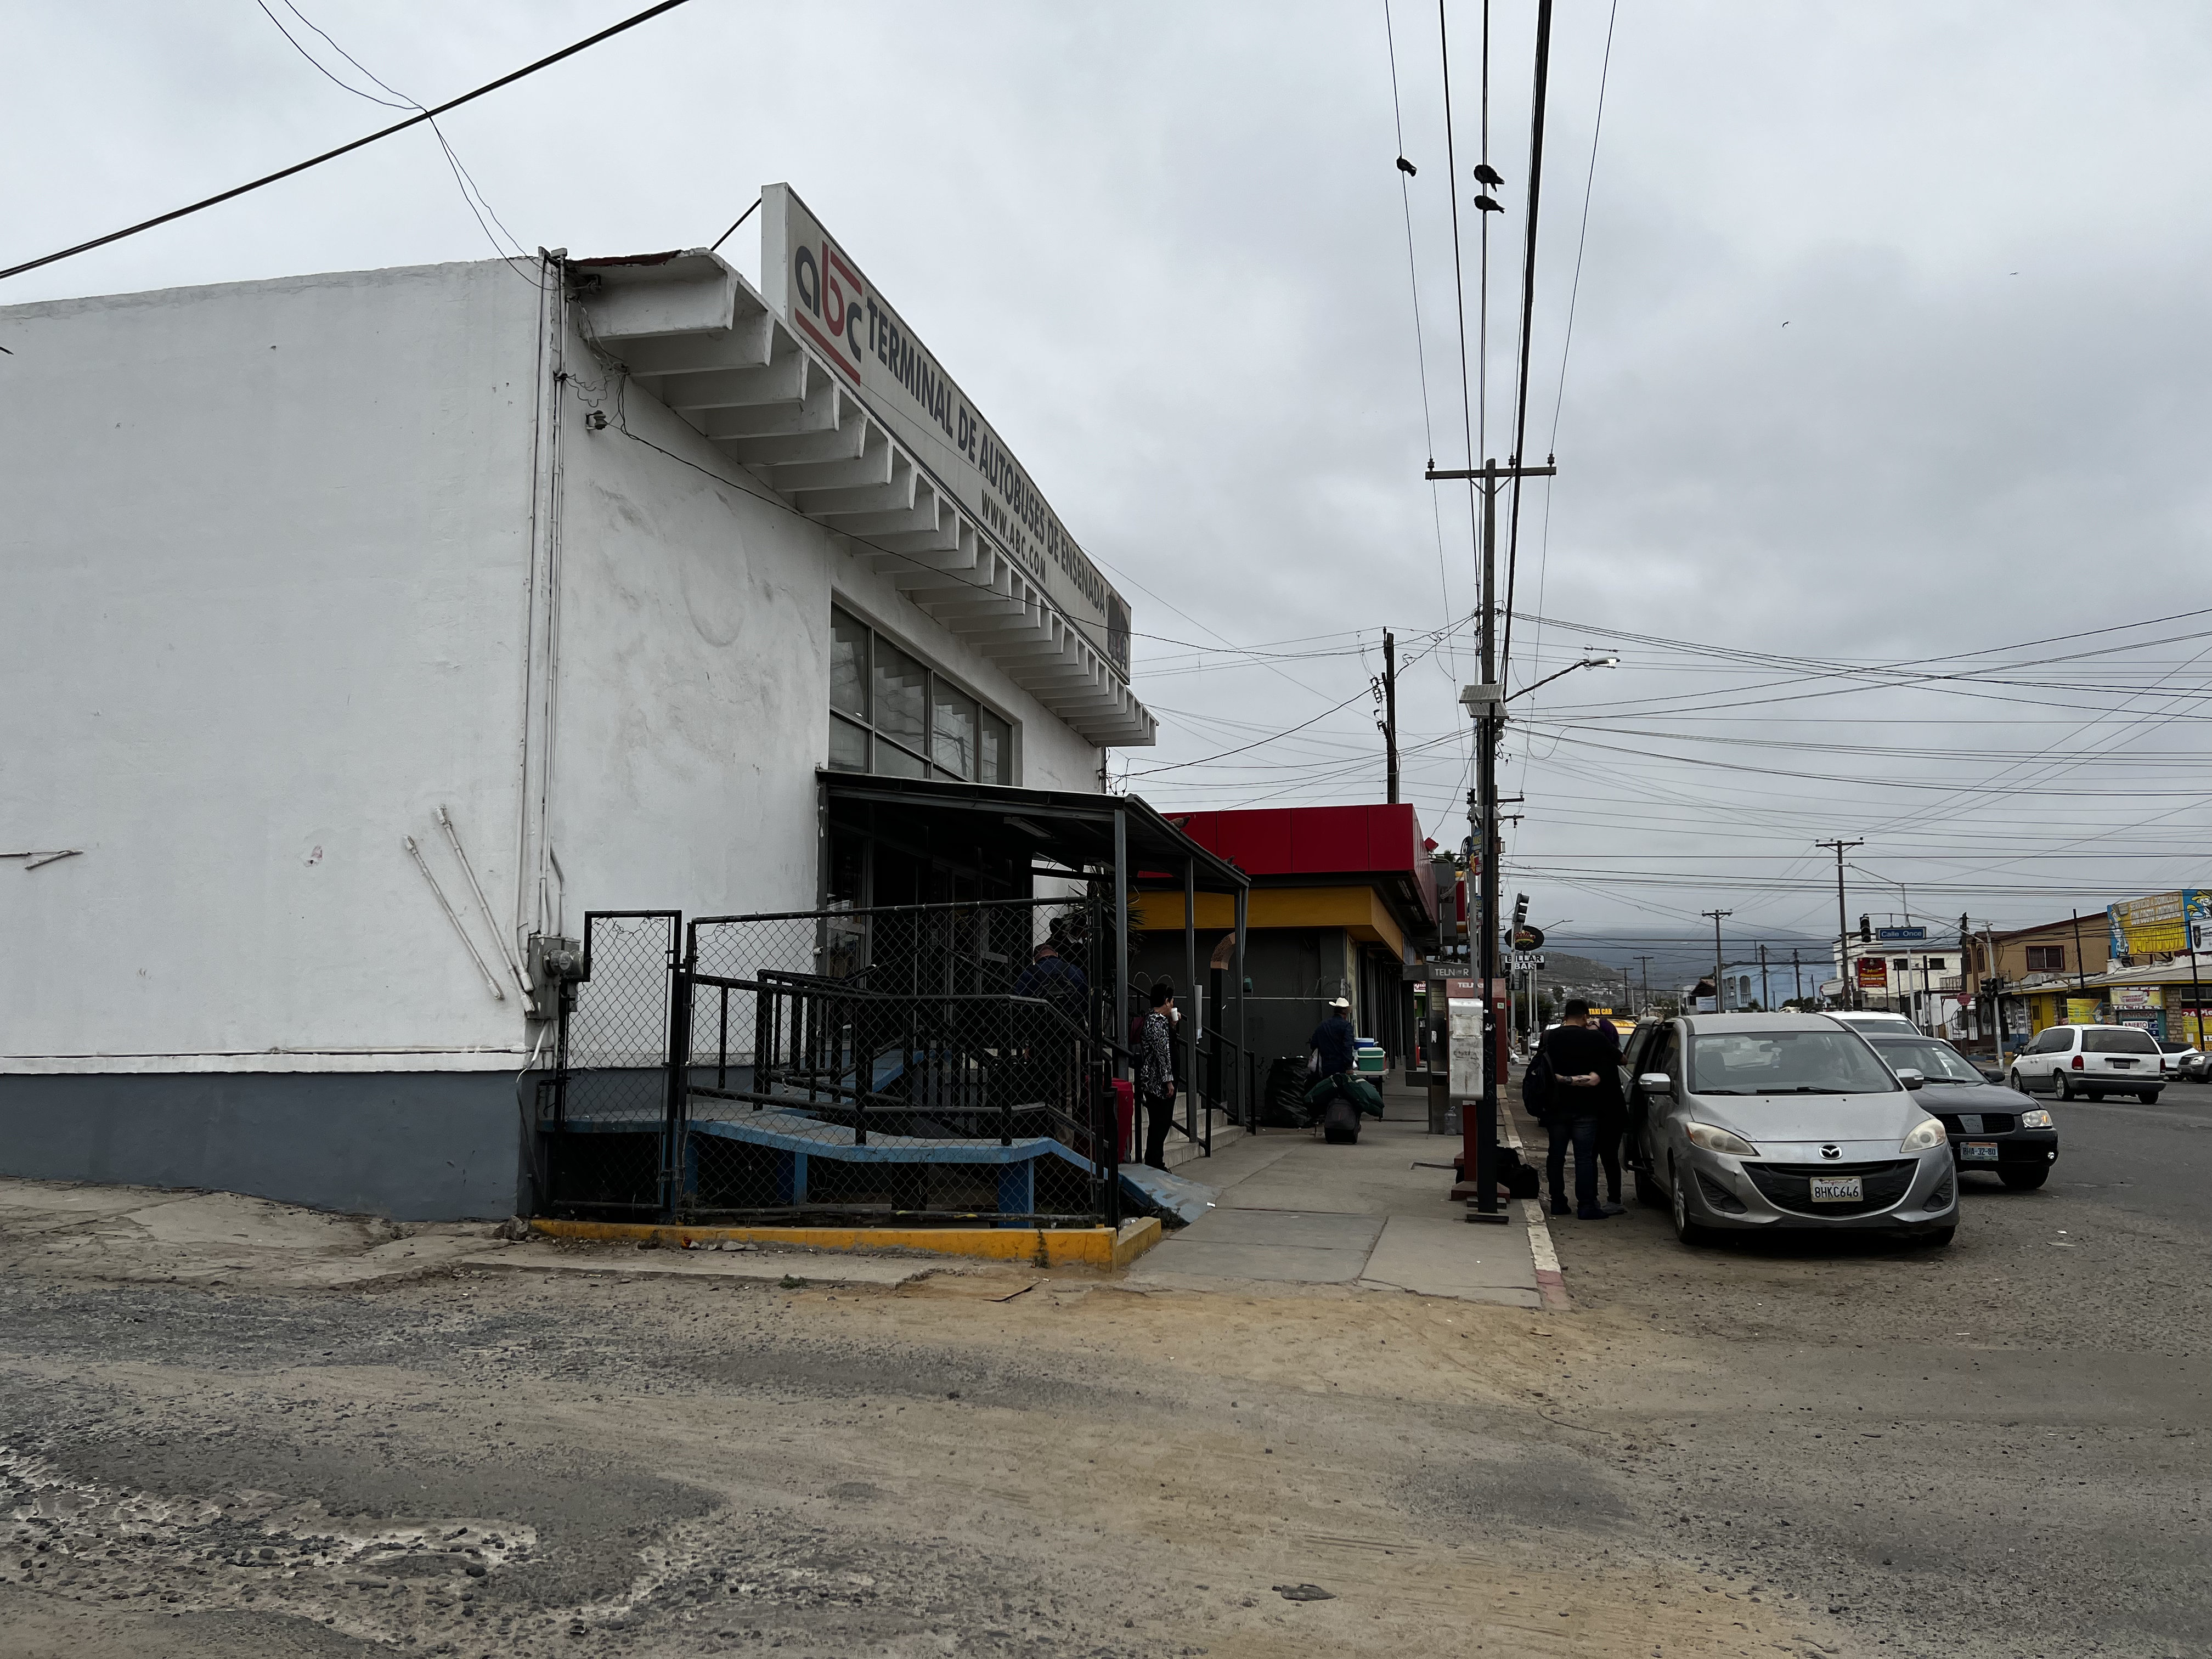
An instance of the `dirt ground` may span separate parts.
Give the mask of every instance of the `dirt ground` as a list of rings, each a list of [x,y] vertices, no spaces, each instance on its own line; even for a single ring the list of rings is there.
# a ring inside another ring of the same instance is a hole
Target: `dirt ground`
[[[892,1291],[836,1285],[833,1259],[794,1254],[776,1281],[507,1273],[454,1263],[492,1246],[481,1230],[391,1230],[274,1211],[232,1228],[219,1199],[162,1224],[61,1206],[50,1190],[0,1195],[0,1650],[13,1656],[467,1654],[1152,1655],[1846,1655],[2202,1652],[2202,1505],[2149,1528],[2129,1510],[2183,1501],[2203,1464],[2196,1428],[2136,1420],[1977,1476],[1945,1460],[1964,1408],[1948,1371],[1915,1395],[1918,1349],[1875,1340],[1856,1374],[1834,1352],[1875,1335],[1844,1280],[1920,1274],[1919,1264],[1879,1254],[1841,1267],[1650,1255],[1641,1223],[1561,1240],[1579,1309],[1565,1315],[1329,1287],[1255,1296],[1128,1291],[1107,1276],[951,1267]],[[1956,1502],[1997,1509],[2112,1453],[2128,1435],[2123,1464],[2011,1532],[2016,1617],[1977,1618],[1942,1555]],[[2046,1554],[2100,1521],[2144,1550],[2100,1624],[2059,1626],[2071,1583],[2034,1601]],[[1834,1295],[1790,1321],[1759,1293],[1827,1273]],[[1670,1269],[1680,1280],[1648,1306],[1627,1292]]]

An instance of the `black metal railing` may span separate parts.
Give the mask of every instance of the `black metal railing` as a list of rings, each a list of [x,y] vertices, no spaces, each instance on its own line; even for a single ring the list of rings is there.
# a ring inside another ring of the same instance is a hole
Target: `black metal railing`
[[[1126,1053],[1105,1017],[1115,975],[1101,952],[1100,906],[1083,897],[695,919],[671,912],[592,913],[586,917],[584,968],[565,999],[555,1071],[538,1089],[536,1158],[541,1205],[554,1213],[660,1218],[971,1218],[1030,1224],[1120,1220],[1119,1149],[1110,1078]]]

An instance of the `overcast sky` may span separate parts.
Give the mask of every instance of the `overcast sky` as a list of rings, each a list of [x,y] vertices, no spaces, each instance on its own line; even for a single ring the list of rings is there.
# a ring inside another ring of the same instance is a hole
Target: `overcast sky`
[[[2212,13],[2199,6],[1624,4],[1618,12],[1595,174],[1590,167],[1608,4],[1564,0],[1554,40],[1529,416],[1533,454],[1558,448],[1559,482],[1524,499],[1516,609],[1558,620],[1516,625],[1516,685],[1600,647],[1624,658],[1517,702],[1507,793],[1525,794],[1509,882],[1570,930],[1699,927],[1698,910],[1733,907],[1730,933],[1833,927],[1832,863],[1811,841],[1858,836],[1850,909],[2027,921],[2208,878],[2208,617],[2092,635],[2210,606]],[[1407,788],[1432,836],[1457,844],[1468,744],[1454,697],[1477,674],[1465,627],[1475,586],[1467,495],[1423,483],[1422,464],[1465,465],[1437,13],[1411,3],[1392,9],[1427,380],[1425,418],[1383,4],[775,5],[694,0],[644,28],[446,118],[445,131],[500,219],[522,243],[599,256],[709,243],[771,179],[791,181],[963,384],[1133,606],[1140,695],[1161,714],[1161,745],[1119,754],[1135,790],[1165,808],[1382,799],[1381,749],[1361,694],[1386,625],[1400,635]],[[14,76],[0,117],[10,169],[0,265],[81,240],[295,161],[392,118],[323,79],[250,0],[6,6]],[[430,136],[417,131],[268,191],[0,287],[0,301],[483,257],[491,251]],[[437,102],[617,20],[628,4],[301,0],[306,15],[402,93]],[[1490,450],[1508,450],[1534,4],[1497,0],[1490,158],[1507,180],[1492,229]],[[1449,21],[1469,330],[1475,326],[1481,7],[1454,0]],[[1842,664],[1984,676],[1942,690],[1836,675]],[[1352,698],[1338,714],[1214,764],[1177,767],[1279,732]],[[1668,641],[1790,659],[1778,666],[1689,653]],[[726,249],[757,271],[753,226]]]

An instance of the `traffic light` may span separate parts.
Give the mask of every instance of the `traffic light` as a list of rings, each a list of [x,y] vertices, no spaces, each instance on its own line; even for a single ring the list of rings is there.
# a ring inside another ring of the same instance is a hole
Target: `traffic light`
[[[1859,923],[1859,938],[1863,943],[1871,943],[1873,939],[1873,932],[1869,914],[1862,914]]]
[[[1516,930],[1525,923],[1529,904],[1528,895],[1516,894],[1512,920],[1513,927]]]

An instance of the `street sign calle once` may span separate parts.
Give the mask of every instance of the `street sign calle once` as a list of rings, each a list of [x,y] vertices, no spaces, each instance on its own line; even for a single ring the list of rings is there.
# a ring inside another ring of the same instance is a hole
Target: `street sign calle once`
[[[1928,929],[1923,926],[1900,926],[1882,927],[1875,930],[1876,939],[1887,942],[1925,941],[1928,937]]]

